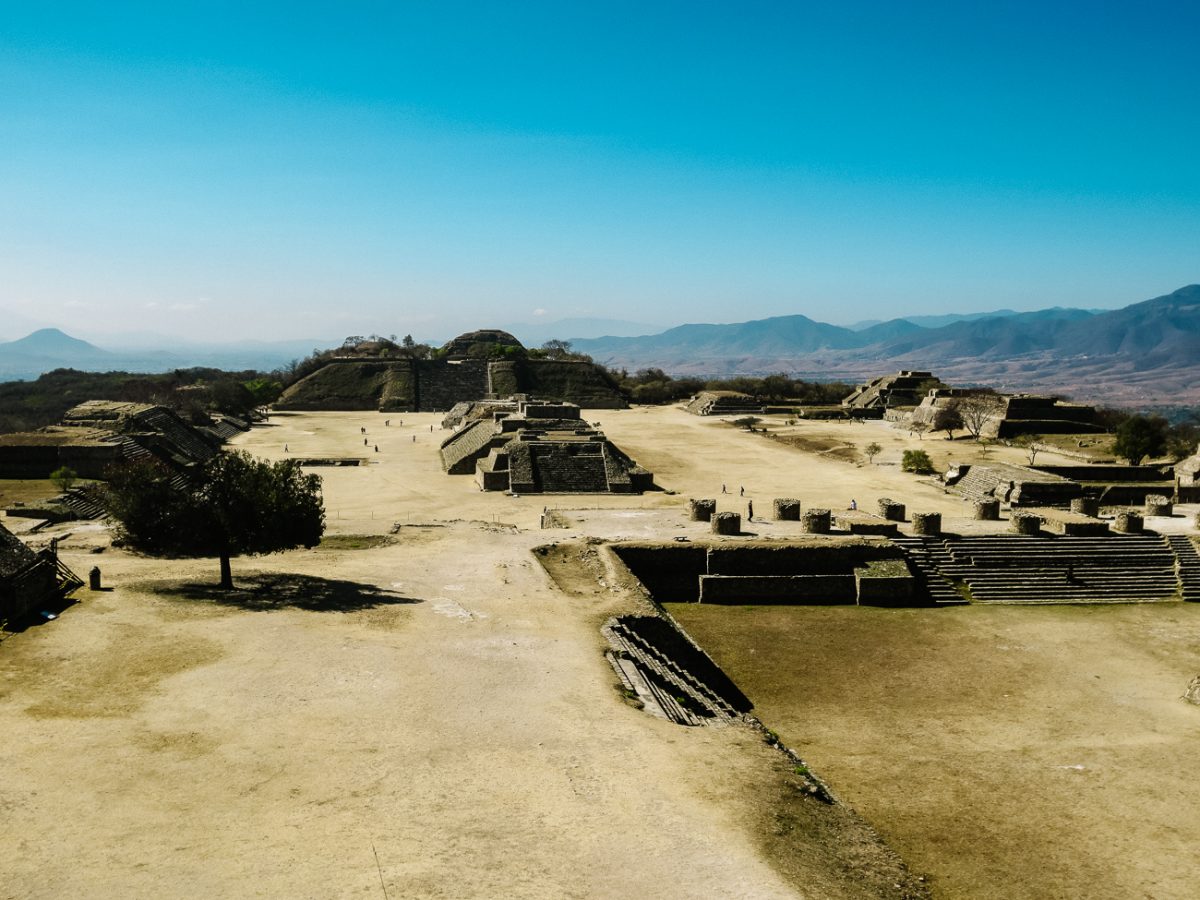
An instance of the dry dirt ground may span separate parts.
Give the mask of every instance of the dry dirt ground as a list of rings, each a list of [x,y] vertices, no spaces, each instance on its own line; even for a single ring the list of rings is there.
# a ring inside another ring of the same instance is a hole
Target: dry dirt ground
[[[747,727],[686,729],[654,719],[625,703],[603,658],[598,624],[630,602],[617,591],[561,588],[535,560],[532,547],[588,537],[587,515],[563,529],[539,529],[545,506],[588,506],[605,533],[684,530],[687,496],[720,496],[720,507],[766,514],[775,495],[835,508],[885,495],[950,518],[963,514],[963,502],[929,481],[901,474],[894,463],[907,439],[879,423],[811,426],[813,440],[834,440],[853,427],[854,442],[886,444],[878,465],[857,467],[667,408],[587,413],[669,490],[639,497],[559,498],[479,493],[471,478],[442,475],[436,453],[440,416],[357,413],[280,414],[234,443],[262,456],[359,457],[366,466],[312,469],[324,476],[330,543],[322,548],[234,562],[241,591],[227,598],[213,591],[216,561],[153,561],[112,549],[98,525],[61,525],[34,538],[61,537],[62,558],[81,575],[98,563],[111,591],[87,592],[55,622],[6,636],[0,646],[0,897],[333,896],[448,897],[843,897],[911,894],[879,879],[895,872],[886,852],[856,831],[796,805],[782,758]],[[797,693],[789,705],[771,695],[761,711],[805,753],[828,746],[815,768],[954,897],[953,854],[936,854],[901,823],[922,818],[925,786],[880,774],[878,723]],[[1032,845],[1067,868],[1084,842],[1167,865],[1162,842],[1128,828],[1123,785],[1104,796],[1122,815],[1037,824]],[[1171,747],[1190,710],[1134,727],[1135,711],[1106,725],[1113,746]],[[1137,673],[1118,625],[1096,633],[1085,666],[1118,684]],[[956,718],[955,668],[927,652],[921,666]],[[828,690],[857,677],[861,646],[826,653]],[[1020,656],[1034,684],[1051,685],[1070,657],[1047,652]],[[927,804],[991,803],[940,776]],[[973,843],[1004,848],[1032,825],[1015,815]],[[1017,841],[1017,858],[996,851],[995,871],[1032,865]],[[1041,610],[1014,610],[1014,629],[1052,620]],[[1010,659],[981,633],[963,647]],[[1135,782],[1170,803],[1166,779]],[[997,790],[1018,801],[1025,784],[998,780]],[[1072,632],[1064,630],[1039,646],[1067,647]],[[973,610],[950,617],[973,635]],[[849,859],[842,837],[862,840]],[[893,666],[904,677],[907,654],[896,654]],[[1191,622],[1175,605],[1160,614]],[[1068,741],[1063,765],[1077,762]]]

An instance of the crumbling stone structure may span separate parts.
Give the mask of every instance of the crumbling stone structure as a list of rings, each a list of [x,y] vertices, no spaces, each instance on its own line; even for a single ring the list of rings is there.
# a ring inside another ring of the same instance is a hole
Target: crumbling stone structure
[[[941,532],[942,522],[941,513],[930,512],[926,513],[912,513],[912,526],[913,534],[923,536],[938,536]]]
[[[801,518],[802,528],[804,532],[815,534],[828,534],[831,529],[832,516],[830,509],[811,508],[803,512]]]
[[[273,406],[281,410],[377,410],[382,412],[447,411],[460,403],[495,399],[515,394],[535,395],[590,408],[624,408],[626,404],[602,368],[584,360],[533,359],[524,357],[520,343],[505,331],[487,330],[463,334],[448,343],[434,359],[353,356],[333,359],[323,368],[290,386]]]
[[[519,401],[516,413],[495,412],[495,420],[476,419],[443,441],[440,449],[444,469],[450,474],[474,474],[482,490],[503,490],[515,493],[638,493],[653,488],[652,474],[638,466],[603,435],[582,421],[578,407],[568,404],[546,404],[536,401]]]
[[[711,529],[714,534],[723,535],[736,535],[741,533],[741,518],[740,514],[732,512],[720,512],[714,514],[711,519]]]
[[[984,521],[995,521],[999,520],[1000,507],[1000,501],[996,499],[977,499],[973,501],[974,519]]]
[[[893,374],[882,376],[860,385],[842,401],[843,407],[859,410],[877,409],[882,410],[886,408],[916,406],[931,387],[946,387],[929,371],[903,370]]]
[[[1173,505],[1171,501],[1168,497],[1160,495],[1149,495],[1145,497],[1144,510],[1145,516],[1165,516],[1170,517],[1173,513]]]
[[[707,522],[711,520],[716,511],[716,499],[689,499],[689,518],[693,521],[702,521]]]
[[[996,439],[1006,439],[1025,434],[1082,434],[1104,432],[1104,427],[1097,423],[1095,407],[1086,405],[1065,403],[1054,397],[1018,394],[1014,395],[996,395],[992,400],[995,409],[987,417],[980,432],[981,436]],[[939,388],[930,392],[913,411],[910,418],[911,423],[931,427],[941,409],[966,401],[977,392],[972,390]]]
[[[775,498],[773,501],[773,515],[776,520],[783,521],[799,521],[801,512],[801,504],[800,500],[793,498]]]
[[[884,519],[888,521],[903,522],[906,515],[906,508],[904,504],[894,501],[889,498],[879,498],[877,502],[878,514]]]
[[[1042,518],[1037,515],[1029,513],[1015,513],[1011,516],[1010,523],[1010,527],[1013,533],[1030,536],[1039,534],[1042,526]]]
[[[1094,518],[1099,515],[1100,504],[1098,499],[1089,497],[1078,497],[1071,500],[1070,506],[1070,510],[1074,513],[1087,516]]]
[[[83,478],[101,479],[110,466],[129,460],[153,458],[181,473],[202,464],[219,452],[221,440],[188,424],[167,408],[155,405],[104,401],[88,401],[68,410],[59,426],[50,426],[31,432],[0,435],[0,478],[45,478],[58,467],[69,466]]]
[[[16,622],[47,604],[54,603],[82,585],[82,581],[60,562],[54,544],[42,551],[34,551],[0,524],[0,626]]]
[[[757,400],[749,395],[733,391],[701,391],[689,400],[685,408],[690,414],[703,416],[744,415],[757,415],[763,412],[763,405]]]
[[[1125,534],[1139,534],[1143,533],[1144,527],[1144,521],[1142,516],[1136,512],[1129,510],[1118,512],[1115,517],[1113,528],[1116,531]]]
[[[990,463],[955,467],[956,479],[946,479],[955,491],[975,501],[997,500],[1012,506],[1066,506],[1073,499],[1082,495],[1082,486],[1069,479],[1032,468],[1003,463]]]

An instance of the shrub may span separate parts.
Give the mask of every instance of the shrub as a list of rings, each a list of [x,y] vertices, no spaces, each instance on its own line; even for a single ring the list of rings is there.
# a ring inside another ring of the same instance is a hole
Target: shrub
[[[904,450],[901,465],[902,471],[918,474],[931,474],[934,470],[932,462],[927,453],[923,450]]]
[[[70,490],[78,479],[78,472],[67,466],[63,466],[50,473],[50,479],[55,486],[59,491],[64,493]]]

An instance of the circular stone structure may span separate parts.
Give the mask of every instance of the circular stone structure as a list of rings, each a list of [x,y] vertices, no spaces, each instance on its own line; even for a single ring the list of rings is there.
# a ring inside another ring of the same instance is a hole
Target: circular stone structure
[[[913,513],[911,518],[912,520],[912,530],[914,535],[929,536],[936,536],[941,534],[941,514],[934,512],[928,512],[926,513]]]
[[[831,511],[827,509],[814,509],[806,510],[801,516],[802,530],[807,533],[822,534],[830,533],[831,526]]]
[[[703,521],[707,522],[711,520],[716,511],[716,499],[690,499],[688,503],[689,511],[689,518],[693,521]]]
[[[995,521],[999,520],[1000,506],[1000,501],[995,499],[974,500],[974,520]]]
[[[1127,510],[1116,513],[1113,527],[1116,531],[1127,534],[1139,534],[1143,532],[1144,519],[1138,512]]]
[[[801,505],[800,500],[793,498],[775,498],[773,501],[773,515],[776,520],[785,521],[799,521],[801,513]]]
[[[903,522],[906,515],[906,508],[904,504],[894,501],[889,498],[879,498],[877,502],[878,513],[884,520]]]
[[[520,349],[524,349],[519,340],[510,333],[496,329],[483,329],[462,334],[448,342],[444,347],[445,358],[458,359],[465,358],[475,355],[479,355],[481,351],[474,348],[483,347],[485,355],[488,349],[493,348],[514,347]]]
[[[1039,534],[1042,523],[1041,517],[1037,515],[1028,513],[1014,513],[1010,519],[1010,527],[1013,532],[1018,534],[1031,536]]]
[[[1146,495],[1144,503],[1144,515],[1149,516],[1171,516],[1173,513],[1173,505],[1170,499],[1163,495]]]
[[[740,514],[732,512],[721,512],[713,515],[711,519],[711,529],[714,534],[725,535],[736,535],[740,533],[741,529],[741,518]]]
[[[1070,503],[1070,512],[1094,518],[1099,515],[1099,502],[1096,498],[1084,497],[1078,497],[1072,499]]]

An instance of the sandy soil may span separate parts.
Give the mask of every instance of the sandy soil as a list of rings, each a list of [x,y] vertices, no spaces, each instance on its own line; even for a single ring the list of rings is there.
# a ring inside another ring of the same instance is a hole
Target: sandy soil
[[[63,559],[81,574],[99,563],[111,591],[89,593],[55,622],[8,636],[0,646],[0,841],[0,897],[383,896],[458,897],[817,897],[878,895],[873,886],[850,884],[818,839],[775,815],[788,785],[777,754],[749,727],[685,729],[652,718],[625,703],[603,658],[598,623],[626,600],[607,592],[567,596],[534,561],[530,548],[564,533],[537,529],[547,498],[481,494],[469,478],[442,475],[434,448],[444,435],[431,415],[396,416],[328,413],[280,416],[236,442],[260,455],[361,456],[368,466],[322,469],[331,535],[385,534],[400,522],[395,542],[370,549],[320,549],[235,561],[234,576],[246,590],[227,600],[212,591],[214,561],[152,561],[109,548],[103,528],[77,524],[48,529],[38,539],[60,537]],[[604,414],[624,434],[652,428],[633,453],[685,431],[702,444],[705,469],[742,437],[718,423],[701,423],[676,410]],[[740,463],[729,477],[768,490],[777,472],[794,466],[793,485],[805,482],[803,455],[750,439],[764,470]],[[683,495],[596,498],[597,507],[682,511]],[[664,485],[708,487],[712,479],[678,450]]]
[[[879,848],[848,824],[798,805],[779,755],[747,727],[684,729],[655,719],[625,703],[602,656],[598,624],[630,599],[584,579],[569,590],[555,583],[529,552],[536,545],[598,535],[672,536],[700,526],[683,521],[687,496],[719,496],[722,508],[740,510],[752,499],[763,517],[776,495],[837,509],[885,495],[950,518],[964,513],[960,499],[892,464],[908,439],[879,424],[810,426],[813,440],[832,440],[852,427],[859,446],[876,439],[888,448],[873,467],[808,453],[670,408],[588,413],[667,490],[638,497],[520,497],[478,492],[472,478],[444,476],[436,455],[440,416],[355,413],[280,414],[234,443],[264,456],[355,457],[365,466],[312,469],[324,477],[329,534],[346,538],[334,548],[235,561],[236,597],[215,594],[215,561],[156,561],[113,550],[97,525],[58,525],[37,538],[61,537],[63,559],[81,574],[99,563],[111,592],[87,593],[57,621],[6,637],[0,647],[0,803],[0,897],[335,896],[474,897],[845,897],[889,895],[890,885],[853,877],[854,865],[874,867]],[[847,715],[863,647],[885,639],[865,633],[860,644],[828,645],[826,683],[804,687],[822,700],[813,706],[755,698],[752,668],[738,669],[766,719],[809,756],[816,769],[954,896],[949,857],[969,846],[985,847],[998,873],[1029,850],[1019,839],[1024,782],[996,782],[1011,815],[982,829],[942,827],[938,809],[958,805],[986,824],[990,800],[946,779],[926,798],[917,779],[892,778],[873,756],[903,716]],[[1016,685],[1028,664],[1048,705],[1075,649],[1070,628],[1038,641],[1039,611],[1012,610],[1013,640],[995,647],[974,611],[935,621],[967,623],[954,635],[999,660],[1013,659],[1009,643],[1042,647],[1002,673]],[[1131,706],[1126,718],[1096,720],[1121,765],[1151,747],[1147,773],[1170,763],[1186,721],[1157,710],[1152,733],[1133,719],[1145,693],[1115,693]],[[906,672],[906,653],[867,673],[873,695],[936,685],[954,722],[958,675],[930,648],[918,675]],[[1121,655],[1122,631],[1109,629],[1084,641],[1079,670],[1114,675],[1113,685],[1141,685],[1140,665],[1157,657]],[[1156,850],[1123,814],[1103,834],[1142,873],[1175,859],[1181,838],[1164,823]],[[1097,764],[1070,733],[1048,763],[1086,766],[1050,774],[1088,784]],[[563,529],[539,530],[546,506],[588,507]],[[1149,810],[1176,785],[1135,779]],[[1068,869],[1078,841],[1036,844]],[[1103,761],[1095,796],[1125,792]],[[961,729],[964,743],[990,718],[976,709]],[[394,541],[365,549],[354,535],[388,535],[398,523]],[[1067,703],[1095,699],[1072,688]],[[1073,814],[1063,828],[1088,824]],[[1019,723],[1020,709],[999,711]]]

